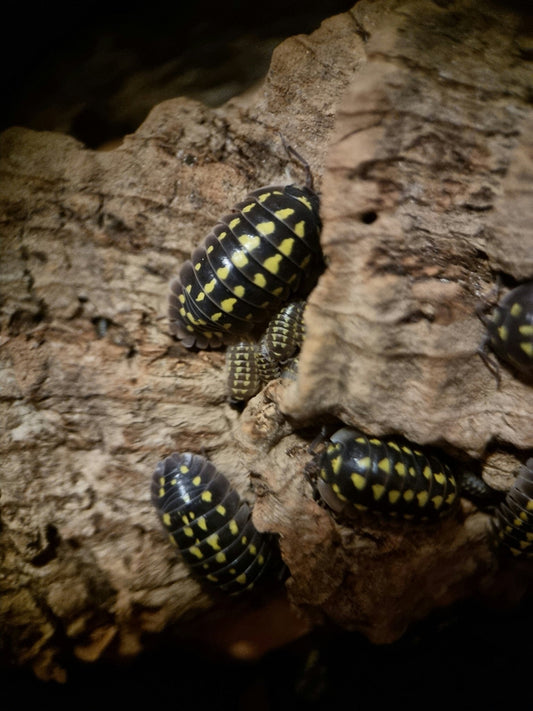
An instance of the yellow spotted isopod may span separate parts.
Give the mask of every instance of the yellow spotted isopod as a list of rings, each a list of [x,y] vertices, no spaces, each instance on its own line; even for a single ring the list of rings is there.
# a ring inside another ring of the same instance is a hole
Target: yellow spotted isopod
[[[164,528],[193,575],[216,586],[228,594],[237,594],[253,588],[259,579],[264,576],[275,556],[275,549],[272,537],[257,531],[251,519],[251,510],[231,485],[227,477],[203,456],[188,453],[174,453],[158,463],[153,475],[151,485],[151,499]]]

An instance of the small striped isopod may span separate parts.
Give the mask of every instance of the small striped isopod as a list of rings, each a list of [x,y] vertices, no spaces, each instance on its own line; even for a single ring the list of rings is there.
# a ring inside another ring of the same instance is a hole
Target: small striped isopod
[[[246,401],[259,392],[260,388],[272,380],[280,377],[289,365],[293,365],[294,357],[299,351],[304,339],[305,331],[303,316],[306,301],[298,300],[284,305],[272,318],[259,342],[241,341],[236,344],[228,346],[226,353],[227,388],[230,402],[235,403]]]

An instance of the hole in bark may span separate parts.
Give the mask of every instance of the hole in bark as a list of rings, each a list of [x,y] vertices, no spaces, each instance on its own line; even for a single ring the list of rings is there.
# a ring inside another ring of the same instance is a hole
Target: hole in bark
[[[33,312],[27,309],[19,309],[14,312],[9,319],[8,328],[9,334],[12,336],[16,336],[23,332],[30,330],[40,323],[45,318],[44,310],[42,307],[39,311]]]
[[[377,220],[378,216],[376,212],[374,211],[365,211],[361,216],[361,221],[365,224],[371,224]]]
[[[31,563],[36,567],[42,567],[52,560],[56,558],[57,549],[60,542],[60,537],[55,526],[51,524],[48,524],[45,531],[46,541],[45,548],[31,559]]]

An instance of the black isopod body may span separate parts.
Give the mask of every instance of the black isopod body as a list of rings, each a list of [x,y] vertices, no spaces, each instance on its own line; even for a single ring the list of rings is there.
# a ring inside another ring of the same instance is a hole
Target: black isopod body
[[[188,453],[174,453],[157,464],[152,478],[151,491],[152,502],[172,542],[177,546],[179,553],[193,574],[214,584],[227,593],[236,594],[252,588],[267,569],[272,553],[272,542],[269,536],[258,532],[252,522],[250,508],[231,486],[228,480],[211,462],[199,455]]]
[[[495,530],[498,547],[516,558],[533,558],[533,458],[530,458],[525,465],[520,468],[517,478],[508,492],[504,500],[496,510],[496,523]]]
[[[528,378],[533,378],[533,281],[521,285],[510,291],[493,310],[489,316],[481,316],[487,331],[478,351],[485,362],[492,371],[499,375],[498,365],[491,360],[486,352],[489,347],[499,359],[512,367],[517,373]]]
[[[422,452],[414,445],[398,443],[393,440],[373,438],[351,428],[342,428],[331,437],[324,452],[318,455],[318,491],[326,503],[336,511],[349,509],[370,510],[411,519],[435,519],[451,511],[459,496],[458,481],[448,466],[432,456]]]
[[[224,343],[234,342],[240,337],[251,332],[257,324],[264,322],[292,294],[306,295],[313,286],[323,265],[319,239],[320,227],[319,198],[310,187],[284,186],[270,186],[253,191],[217,224],[201,245],[183,265],[178,278],[172,280],[169,301],[170,330],[188,347],[195,345],[200,348],[218,347]]]
[[[325,449],[310,467],[310,471],[318,471],[317,488],[324,501],[335,511],[370,510],[408,519],[423,520],[436,519],[451,512],[460,496],[470,499],[479,508],[492,510],[501,503],[504,495],[500,490],[494,489],[472,471],[464,470],[457,477],[447,465],[437,457],[421,450],[418,446],[405,441],[369,437],[355,429],[346,427],[337,431],[331,438]]]

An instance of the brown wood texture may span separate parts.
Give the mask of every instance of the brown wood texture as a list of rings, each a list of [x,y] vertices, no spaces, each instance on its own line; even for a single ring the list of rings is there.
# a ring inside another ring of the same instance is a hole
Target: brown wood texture
[[[490,547],[489,517],[467,503],[447,521],[426,527],[365,517],[349,526],[338,522],[314,500],[303,470],[310,457],[308,446],[323,421],[341,420],[375,434],[402,433],[419,444],[436,444],[459,458],[480,460],[490,481],[507,487],[519,460],[533,447],[533,389],[503,369],[500,389],[475,352],[484,331],[474,309],[498,272],[517,280],[533,279],[533,130],[531,54],[521,15],[495,5],[458,0],[451,6],[425,1],[360,0],[351,12],[327,20],[315,34],[288,39],[274,53],[269,73],[258,91],[212,111],[191,100],[177,99],[156,106],[145,122],[114,151],[91,151],[68,136],[11,128],[0,137],[1,281],[0,381],[1,433],[0,619],[3,655],[16,663],[32,664],[42,678],[62,678],[61,654],[88,660],[134,656],[149,638],[216,607],[224,615],[248,614],[250,603],[223,602],[193,581],[162,533],[149,499],[150,476],[158,461],[173,451],[204,452],[254,504],[255,525],[278,535],[288,571],[287,595],[303,626],[330,620],[381,643],[397,638],[412,621],[464,597],[480,594],[515,599],[528,587],[528,571],[501,565]],[[170,338],[166,314],[168,282],[216,221],[250,189],[278,182],[291,182],[278,131],[309,160],[321,191],[326,268],[306,310],[307,336],[296,381],[274,381],[239,414],[226,403],[223,352],[190,352]]]

